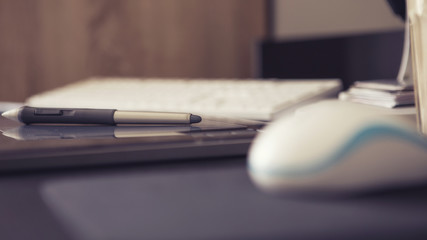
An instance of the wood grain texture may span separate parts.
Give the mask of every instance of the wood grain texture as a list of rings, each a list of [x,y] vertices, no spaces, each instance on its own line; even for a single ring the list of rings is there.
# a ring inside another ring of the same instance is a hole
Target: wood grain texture
[[[265,35],[265,0],[119,0],[0,0],[0,101],[22,101],[30,95],[91,76],[193,77],[233,77],[242,78],[254,76],[255,48],[256,41]]]

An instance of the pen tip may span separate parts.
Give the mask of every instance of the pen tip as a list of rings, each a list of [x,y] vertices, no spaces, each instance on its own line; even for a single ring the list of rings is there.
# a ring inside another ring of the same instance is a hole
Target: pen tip
[[[190,123],[198,123],[202,121],[202,118],[200,116],[191,114],[190,119]]]
[[[2,116],[11,120],[18,121],[19,109],[12,109],[14,110],[10,110],[5,112],[1,114]]]

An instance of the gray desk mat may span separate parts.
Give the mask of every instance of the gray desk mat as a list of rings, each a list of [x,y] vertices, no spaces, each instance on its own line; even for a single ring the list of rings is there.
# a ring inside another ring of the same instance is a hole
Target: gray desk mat
[[[110,239],[280,239],[427,239],[427,208],[426,204],[427,194],[425,190],[397,194],[341,199],[302,199],[273,196],[262,193],[251,184],[243,162],[221,162],[213,164],[200,163],[152,167],[124,172],[111,172],[88,176],[84,175],[64,178],[52,179],[44,183],[40,190],[45,203],[54,214],[72,239],[104,240]]]

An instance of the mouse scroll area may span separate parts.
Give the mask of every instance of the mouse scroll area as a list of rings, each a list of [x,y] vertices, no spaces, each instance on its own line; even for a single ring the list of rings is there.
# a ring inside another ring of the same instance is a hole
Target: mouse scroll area
[[[248,156],[248,168],[249,174],[256,186],[265,191],[275,193],[284,193],[310,195],[346,195],[398,188],[422,184],[427,184],[427,141],[425,137],[419,134],[405,124],[401,117],[380,116],[359,107],[342,109],[334,104],[335,108],[314,108],[300,115],[296,115],[289,119],[283,119],[274,123],[255,139]],[[319,109],[325,114],[319,117]]]

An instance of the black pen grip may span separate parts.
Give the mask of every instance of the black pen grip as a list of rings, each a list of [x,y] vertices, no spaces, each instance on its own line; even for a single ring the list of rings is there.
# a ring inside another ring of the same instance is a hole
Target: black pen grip
[[[111,109],[71,109],[63,108],[59,109],[53,108],[45,108],[23,107],[20,112],[19,116],[19,120],[25,124],[44,123],[76,124],[105,124],[114,125],[114,112],[117,110]]]

